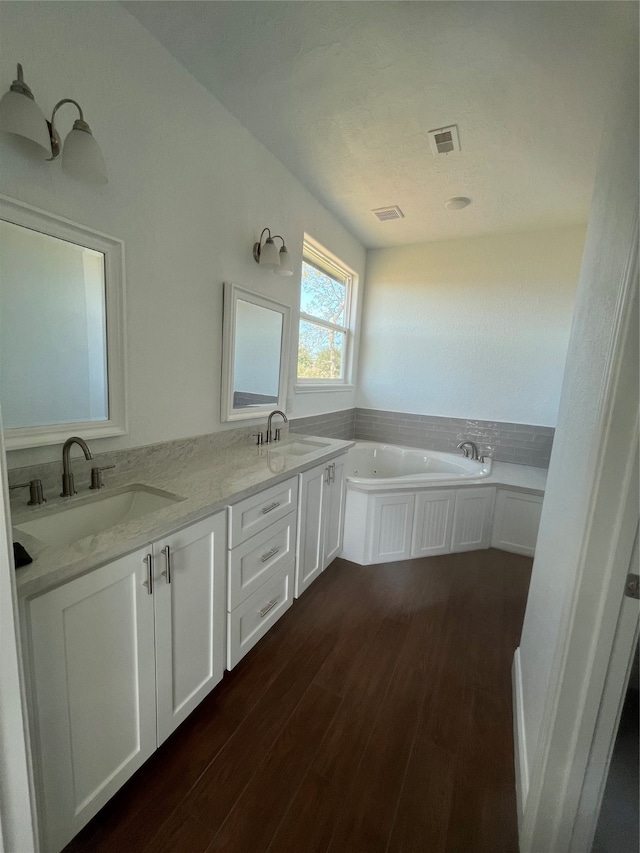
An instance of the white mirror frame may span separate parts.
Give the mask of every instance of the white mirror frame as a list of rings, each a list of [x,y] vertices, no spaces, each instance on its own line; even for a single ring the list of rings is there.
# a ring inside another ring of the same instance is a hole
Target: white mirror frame
[[[9,429],[4,430],[4,441],[7,450],[61,443],[72,434],[79,434],[88,439],[126,434],[128,430],[127,416],[125,321],[124,309],[125,301],[124,245],[122,241],[0,194],[0,219],[51,236],[103,253],[105,257],[105,291],[109,419],[97,422],[80,422]]]
[[[285,410],[287,395],[290,342],[290,307],[253,292],[246,290],[231,282],[224,282],[223,322],[222,386],[221,401],[221,421],[257,419],[275,409]],[[280,313],[282,317],[282,333],[279,372],[278,402],[238,409],[233,407],[235,336],[236,322],[236,308],[238,299]]]

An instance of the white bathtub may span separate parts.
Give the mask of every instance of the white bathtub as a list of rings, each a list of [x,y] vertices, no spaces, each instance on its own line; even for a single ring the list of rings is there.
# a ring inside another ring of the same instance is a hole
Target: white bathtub
[[[491,459],[481,462],[465,458],[461,452],[457,454],[418,449],[394,445],[371,442],[357,442],[347,455],[347,484],[360,491],[388,491],[392,489],[404,489],[430,485],[453,485],[469,481],[481,480],[491,473]]]
[[[489,547],[496,488],[485,480],[491,472],[491,460],[480,462],[465,458],[462,454],[431,451],[371,442],[357,442],[347,455],[343,557],[353,562],[366,565]]]

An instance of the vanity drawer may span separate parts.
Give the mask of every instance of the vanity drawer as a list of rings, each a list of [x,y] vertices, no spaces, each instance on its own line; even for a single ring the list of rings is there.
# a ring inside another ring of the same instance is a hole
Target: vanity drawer
[[[294,511],[230,551],[228,557],[228,595],[227,608],[231,611],[289,562],[295,558],[295,550],[297,523],[297,515]]]
[[[297,497],[298,487],[297,476],[264,490],[229,507],[229,547],[233,548],[255,535],[297,508]]]
[[[273,577],[265,583],[230,613],[227,620],[227,669],[232,669],[242,658],[268,631],[284,612],[292,605],[295,564],[292,560]]]

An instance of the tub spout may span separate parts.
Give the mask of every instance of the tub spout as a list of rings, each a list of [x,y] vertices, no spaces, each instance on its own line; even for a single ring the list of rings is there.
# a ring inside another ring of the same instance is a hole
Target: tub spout
[[[458,444],[457,448],[462,450],[465,458],[470,458],[477,461],[479,460],[479,454],[477,445],[472,441],[468,440]],[[471,450],[471,455],[469,451],[469,450]]]

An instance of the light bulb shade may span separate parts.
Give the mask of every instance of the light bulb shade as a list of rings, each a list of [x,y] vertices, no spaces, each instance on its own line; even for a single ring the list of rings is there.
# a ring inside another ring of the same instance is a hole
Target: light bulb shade
[[[76,127],[77,121],[73,128],[66,137],[62,151],[62,169],[64,173],[82,182],[104,185],[108,182],[106,164],[99,145],[89,131]]]
[[[267,269],[278,270],[280,265],[279,251],[272,238],[268,237],[266,240],[260,251],[260,265]]]
[[[293,266],[291,257],[284,243],[279,252],[279,267],[273,271],[281,276],[289,276],[293,275]]]
[[[25,138],[36,144],[38,155],[44,159],[51,158],[51,145],[49,132],[46,119],[37,104],[28,96],[16,91],[7,91],[0,101],[0,130],[9,133]]]

